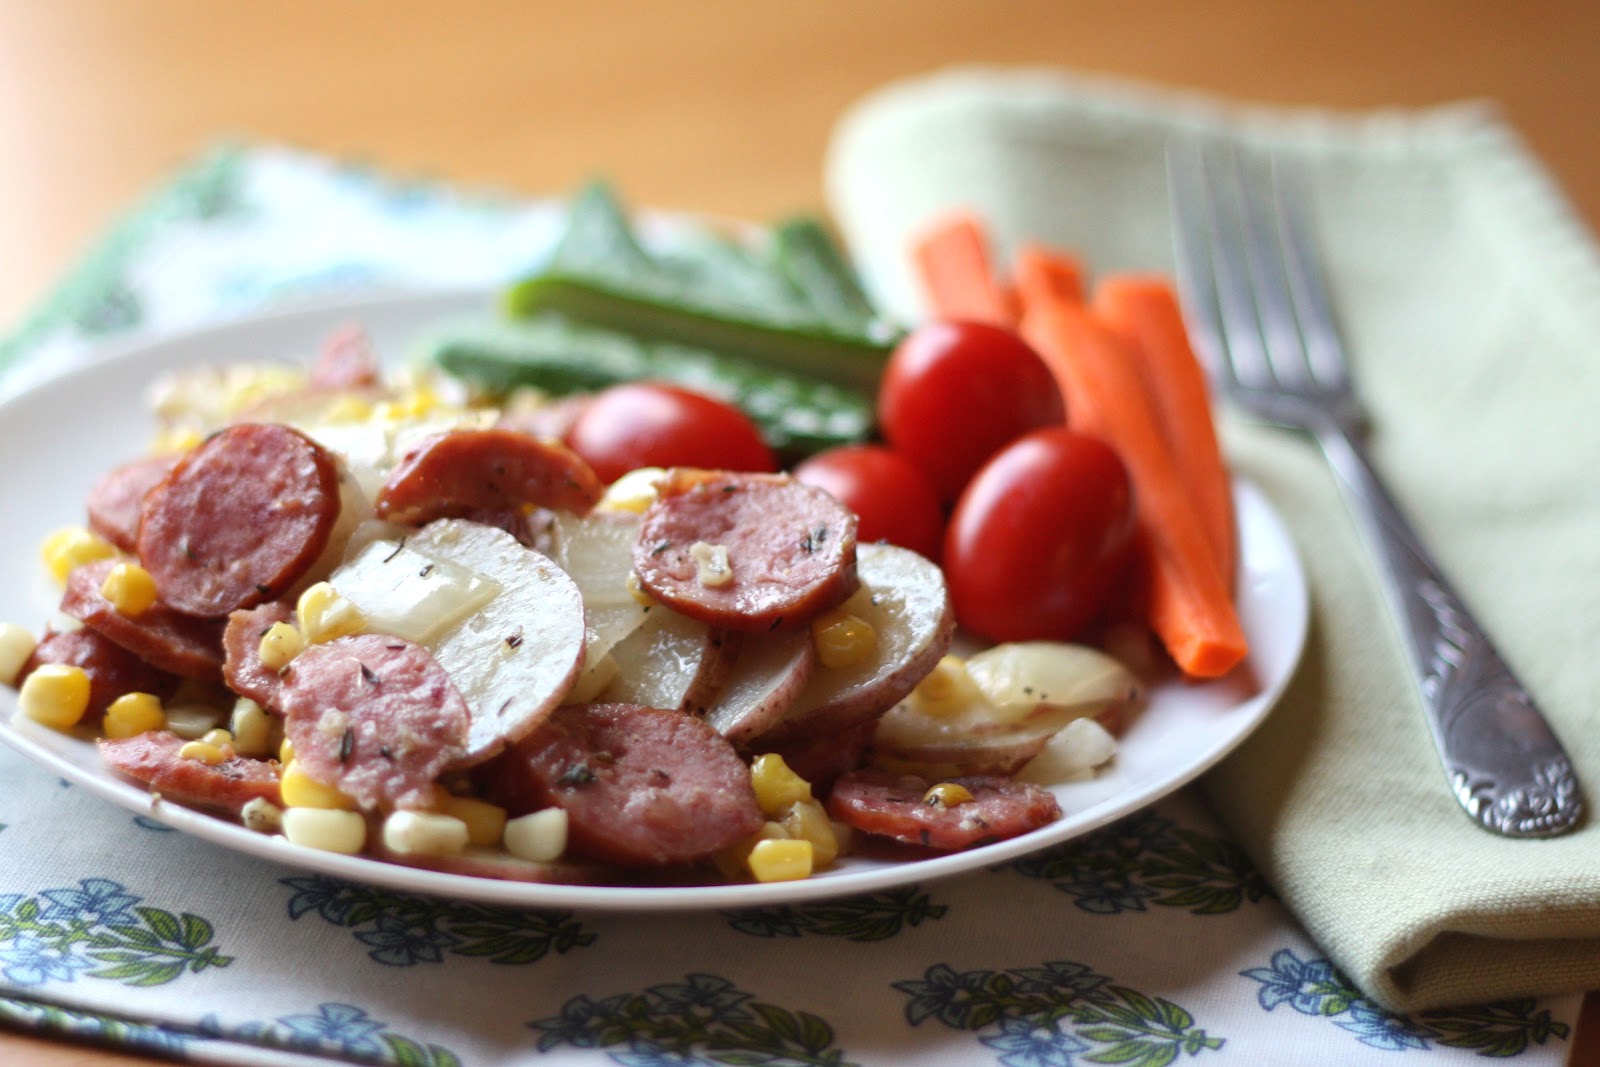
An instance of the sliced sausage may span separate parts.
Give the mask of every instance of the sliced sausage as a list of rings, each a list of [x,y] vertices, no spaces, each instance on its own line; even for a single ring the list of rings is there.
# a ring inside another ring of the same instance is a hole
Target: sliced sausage
[[[407,453],[390,473],[376,499],[377,517],[408,525],[422,525],[435,519],[493,515],[530,506],[585,513],[599,500],[605,488],[583,458],[556,442],[506,428],[461,429],[431,435]]]
[[[699,719],[680,712],[622,704],[562,706],[534,733],[486,767],[482,776],[487,794],[517,815],[553,805],[568,811],[569,851],[575,856],[632,868],[695,862],[747,838],[763,825],[747,767],[729,743]]]
[[[432,807],[434,783],[444,768],[461,755],[468,735],[468,706],[444,669],[424,647],[391,635],[357,634],[314,645],[295,658],[283,671],[279,703],[297,760],[312,778],[337,788],[365,810]]]
[[[92,629],[85,627],[78,630],[46,633],[19,674],[19,682],[40,665],[55,664],[78,666],[86,672],[90,681],[90,696],[84,722],[97,722],[111,702],[123,694],[135,692],[151,693],[164,701],[177,689],[178,678],[151,665],[132,652]]]
[[[946,807],[923,800],[932,782],[912,775],[901,776],[875,769],[864,769],[846,774],[835,783],[827,804],[830,815],[860,831],[942,851],[961,850],[1015,837],[1043,826],[1060,817],[1060,809],[1053,795],[1039,786],[998,777],[968,777],[948,779],[972,792],[974,800]]]
[[[247,697],[268,708],[278,708],[281,680],[279,672],[263,666],[259,652],[261,639],[272,625],[282,622],[292,622],[295,617],[294,607],[285,601],[276,601],[250,609],[241,609],[230,614],[222,638],[224,657],[223,673],[225,682],[234,693]]]
[[[119,548],[130,553],[136,550],[141,503],[146,493],[165,478],[180,457],[172,453],[144,457],[116,467],[101,477],[90,490],[86,503],[89,528]]]
[[[799,776],[811,784],[818,795],[825,793],[838,778],[862,764],[874,724],[867,723],[817,736],[776,742],[759,742],[751,747],[758,753],[770,752],[782,756],[786,764]]]
[[[634,567],[643,589],[681,613],[722,628],[751,632],[798,626],[849,597],[857,588],[855,515],[824,491],[784,476],[676,471],[659,483],[660,496],[646,512],[634,550]]]
[[[157,668],[180,676],[214,681],[222,679],[223,661],[222,641],[223,627],[221,621],[184,614],[159,601],[138,616],[124,616],[101,594],[101,587],[116,561],[107,558],[78,567],[69,576],[60,609]]]
[[[340,516],[340,490],[337,464],[332,454],[295,429],[277,424],[241,423],[220,431],[185,456],[143,499],[137,546],[138,557],[155,578],[165,603],[192,615],[220,618],[239,608],[266,602],[284,594],[323,551]]]
[[[281,806],[278,769],[272,762],[237,755],[216,765],[179,756],[184,740],[167,731],[154,731],[122,739],[101,739],[97,744],[102,757],[112,769],[141,783],[165,800],[194,807],[237,814],[252,800],[260,798]]]
[[[377,356],[365,331],[357,325],[346,325],[329,334],[310,369],[309,379],[311,388],[337,390],[366,389],[378,386],[381,382],[381,369]]]

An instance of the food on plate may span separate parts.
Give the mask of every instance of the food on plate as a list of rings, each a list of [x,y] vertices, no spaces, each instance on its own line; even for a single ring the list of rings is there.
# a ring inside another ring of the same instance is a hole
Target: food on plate
[[[87,489],[84,525],[52,534],[42,552],[64,593],[44,634],[0,625],[0,680],[17,685],[19,717],[96,741],[107,766],[164,802],[190,805],[302,846],[479,877],[588,885],[807,878],[856,853],[910,858],[1022,836],[1062,816],[1052,785],[1105,766],[1147,683],[1132,664],[1088,643],[1151,624],[1191,675],[1218,669],[1224,653],[1175,639],[1232,606],[1227,594],[1160,571],[1161,549],[1203,555],[1215,582],[1231,570],[1231,513],[1189,502],[1164,434],[1197,414],[1190,381],[1110,415],[1111,389],[1145,390],[1131,362],[1115,377],[1074,370],[1138,347],[1151,367],[1182,363],[1182,339],[1144,288],[1113,292],[1098,355],[1063,351],[1061,317],[1083,308],[1067,262],[1038,252],[1039,272],[1016,285],[974,273],[975,226],[920,253],[928,270],[959,254],[946,289],[988,302],[992,322],[937,322],[886,333],[826,231],[803,219],[776,227],[756,254],[748,241],[698,236],[669,255],[647,249],[606,190],[586,192],[550,265],[508,290],[499,325],[564,337],[576,329],[629,356],[590,370],[507,351],[432,346],[425,365],[388,373],[359,329],[336,331],[308,365],[176,371],[153,389],[157,436],[147,457],[107,457],[109,472]],[[829,388],[857,399],[838,408],[774,409],[773,397],[827,398]],[[1172,441],[1206,443],[1206,427],[1184,424]],[[834,375],[820,386],[794,374],[800,362]],[[717,368],[701,391],[690,368]],[[1217,459],[1192,468],[1214,484]]]

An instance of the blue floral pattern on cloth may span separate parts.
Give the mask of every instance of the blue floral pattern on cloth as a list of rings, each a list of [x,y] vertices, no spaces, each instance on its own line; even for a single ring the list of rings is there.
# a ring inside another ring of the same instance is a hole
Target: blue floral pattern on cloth
[[[1198,1027],[1192,1015],[1177,1003],[1120,985],[1080,963],[1062,960],[1009,971],[978,970],[959,972],[942,963],[929,968],[920,980],[899,981],[893,987],[910,997],[904,1011],[913,1027],[932,1018],[952,1029],[975,1031],[998,1030],[980,1037],[980,1043],[1000,1053],[998,1061],[1006,1067],[1051,1067],[1074,1064],[1077,1053],[1087,1053],[1086,1062],[1130,1064],[1140,1067],[1163,1067],[1183,1054],[1191,1056],[1223,1048],[1224,1040]]]
[[[1017,873],[1046,881],[1075,898],[1075,904],[1084,911],[1104,915],[1144,910],[1147,904],[1186,909],[1196,915],[1221,914],[1273,897],[1270,887],[1236,844],[1219,836],[1177,826],[1169,819],[1144,811],[1080,839],[1014,862]]]
[[[1476,1008],[1426,1012],[1410,1018],[1389,1012],[1365,998],[1325,957],[1302,959],[1291,949],[1285,948],[1273,953],[1269,966],[1246,969],[1240,974],[1261,984],[1256,994],[1259,1005],[1268,1012],[1285,1005],[1303,1015],[1329,1019],[1364,1045],[1389,1051],[1426,1050],[1436,1045],[1471,1050],[1484,1057],[1507,1058],[1521,1054],[1532,1045],[1542,1045],[1552,1038],[1566,1039],[1571,1027],[1553,1018],[1529,997]]]
[[[616,1049],[608,1057],[626,1067],[677,1067],[681,1065],[760,1064],[776,1067],[846,1067],[849,1063],[834,1045],[834,1030],[820,1017],[756,1001],[725,978],[709,974],[689,974],[683,982],[657,985],[638,993],[615,995],[596,1000],[584,994],[567,1001],[558,1015],[528,1023],[537,1034],[537,1049],[543,1054],[564,1046],[585,1049]]]
[[[942,918],[949,909],[936,903],[916,885],[878,894],[848,898],[811,905],[739,910],[723,913],[734,930],[754,936],[772,938],[814,936],[835,937],[857,942],[879,941],[895,937],[905,929]]]
[[[208,920],[186,912],[180,915],[141,904],[142,897],[127,892],[124,884],[105,878],[85,878],[74,886],[46,889],[34,895],[0,894],[0,976],[22,988],[74,982],[81,976],[135,986],[151,986],[173,982],[187,973],[197,974],[213,967],[227,967],[233,960],[211,945],[214,930]]]
[[[561,954],[593,943],[596,936],[568,913],[519,910],[400,893],[317,875],[283,879],[283,884],[295,890],[287,905],[291,920],[314,914],[332,925],[352,929],[356,940],[370,947],[369,958],[388,966],[403,966],[442,962],[446,954],[484,958],[493,963],[509,965],[535,963],[552,951]]]

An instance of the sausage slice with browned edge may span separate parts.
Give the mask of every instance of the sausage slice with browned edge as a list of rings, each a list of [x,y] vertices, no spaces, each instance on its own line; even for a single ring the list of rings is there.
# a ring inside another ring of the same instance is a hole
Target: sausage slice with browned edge
[[[91,530],[124,551],[136,552],[141,503],[146,493],[165,478],[180,457],[174,454],[162,454],[143,457],[118,466],[105,474],[91,487],[86,502],[88,525]]]
[[[154,731],[122,739],[100,739],[97,747],[106,764],[118,772],[147,786],[159,799],[193,807],[239,814],[247,803],[259,798],[278,806],[281,802],[278,769],[273,762],[235,755],[215,765],[178,755],[185,741],[168,731]]]
[[[137,616],[124,615],[102,594],[102,586],[117,561],[108,558],[84,564],[70,572],[60,610],[163,671],[182,676],[212,681],[221,679],[224,659],[222,648],[223,624],[218,620],[184,614],[159,601]]]
[[[337,464],[333,455],[297,430],[277,424],[243,423],[221,430],[186,455],[143,499],[136,551],[142,564],[153,575],[165,603],[192,615],[221,618],[236,609],[269,601],[286,593],[322,552],[340,516],[340,491]]]
[[[599,500],[605,488],[585,460],[559,443],[507,428],[462,428],[431,435],[406,454],[389,475],[375,500],[377,517],[401,524],[421,525],[439,518],[489,516],[529,506],[585,513]]]
[[[752,836],[763,825],[747,766],[729,743],[698,718],[681,712],[623,704],[561,706],[537,731],[485,767],[481,777],[488,795],[516,815],[554,805],[568,812],[569,851],[575,856],[632,868],[692,863]]]
[[[724,629],[755,632],[798,626],[849,597],[856,589],[856,516],[826,492],[784,476],[675,470],[657,484],[659,495],[646,512],[634,550],[635,571],[643,590],[681,613]]]
[[[1039,786],[998,777],[967,777],[948,779],[971,793],[973,800],[946,806],[924,799],[932,783],[922,778],[874,769],[862,769],[845,774],[835,782],[827,803],[829,814],[859,831],[939,851],[956,851],[1008,839],[1047,825],[1060,817],[1059,805],[1052,794]]]
[[[82,668],[89,677],[91,691],[84,721],[97,722],[111,702],[123,694],[136,692],[147,693],[164,700],[176,690],[179,680],[176,676],[160,670],[137,655],[90,628],[47,632],[41,639],[19,673],[18,684],[41,664],[63,664]]]
[[[277,623],[292,623],[295,619],[295,608],[286,602],[276,601],[249,609],[241,609],[230,614],[222,638],[224,657],[224,681],[233,692],[251,699],[265,707],[276,709],[282,681],[278,670],[266,668],[261,659],[260,652],[261,641],[270,627]]]
[[[434,783],[447,766],[458,759],[466,744],[469,721],[468,707],[447,673],[426,648],[402,638],[381,634],[357,634],[314,645],[294,658],[282,673],[279,703],[296,760],[313,779],[335,787],[367,811],[430,807],[434,804]]]

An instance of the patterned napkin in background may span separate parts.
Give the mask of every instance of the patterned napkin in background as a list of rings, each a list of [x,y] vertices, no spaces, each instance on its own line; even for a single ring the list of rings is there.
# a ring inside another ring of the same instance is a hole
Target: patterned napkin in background
[[[236,854],[107,804],[3,748],[0,755],[0,1022],[180,1058],[233,1063],[514,1064],[713,1064],[1061,1067],[1085,1063],[1310,1064],[1470,1063],[1487,1056],[1550,1066],[1564,1061],[1581,999],[1567,995],[1397,1016],[1364,997],[1304,933],[1191,789],[1080,840],[987,872],[829,903],[741,912],[635,915],[498,908],[370,888]],[[400,286],[495,284],[512,276],[549,244],[557,209],[396,180],[284,148],[247,147],[225,150],[179,175],[125,223],[0,350],[0,392],[105,352],[102,342],[234,317],[300,297]]]

